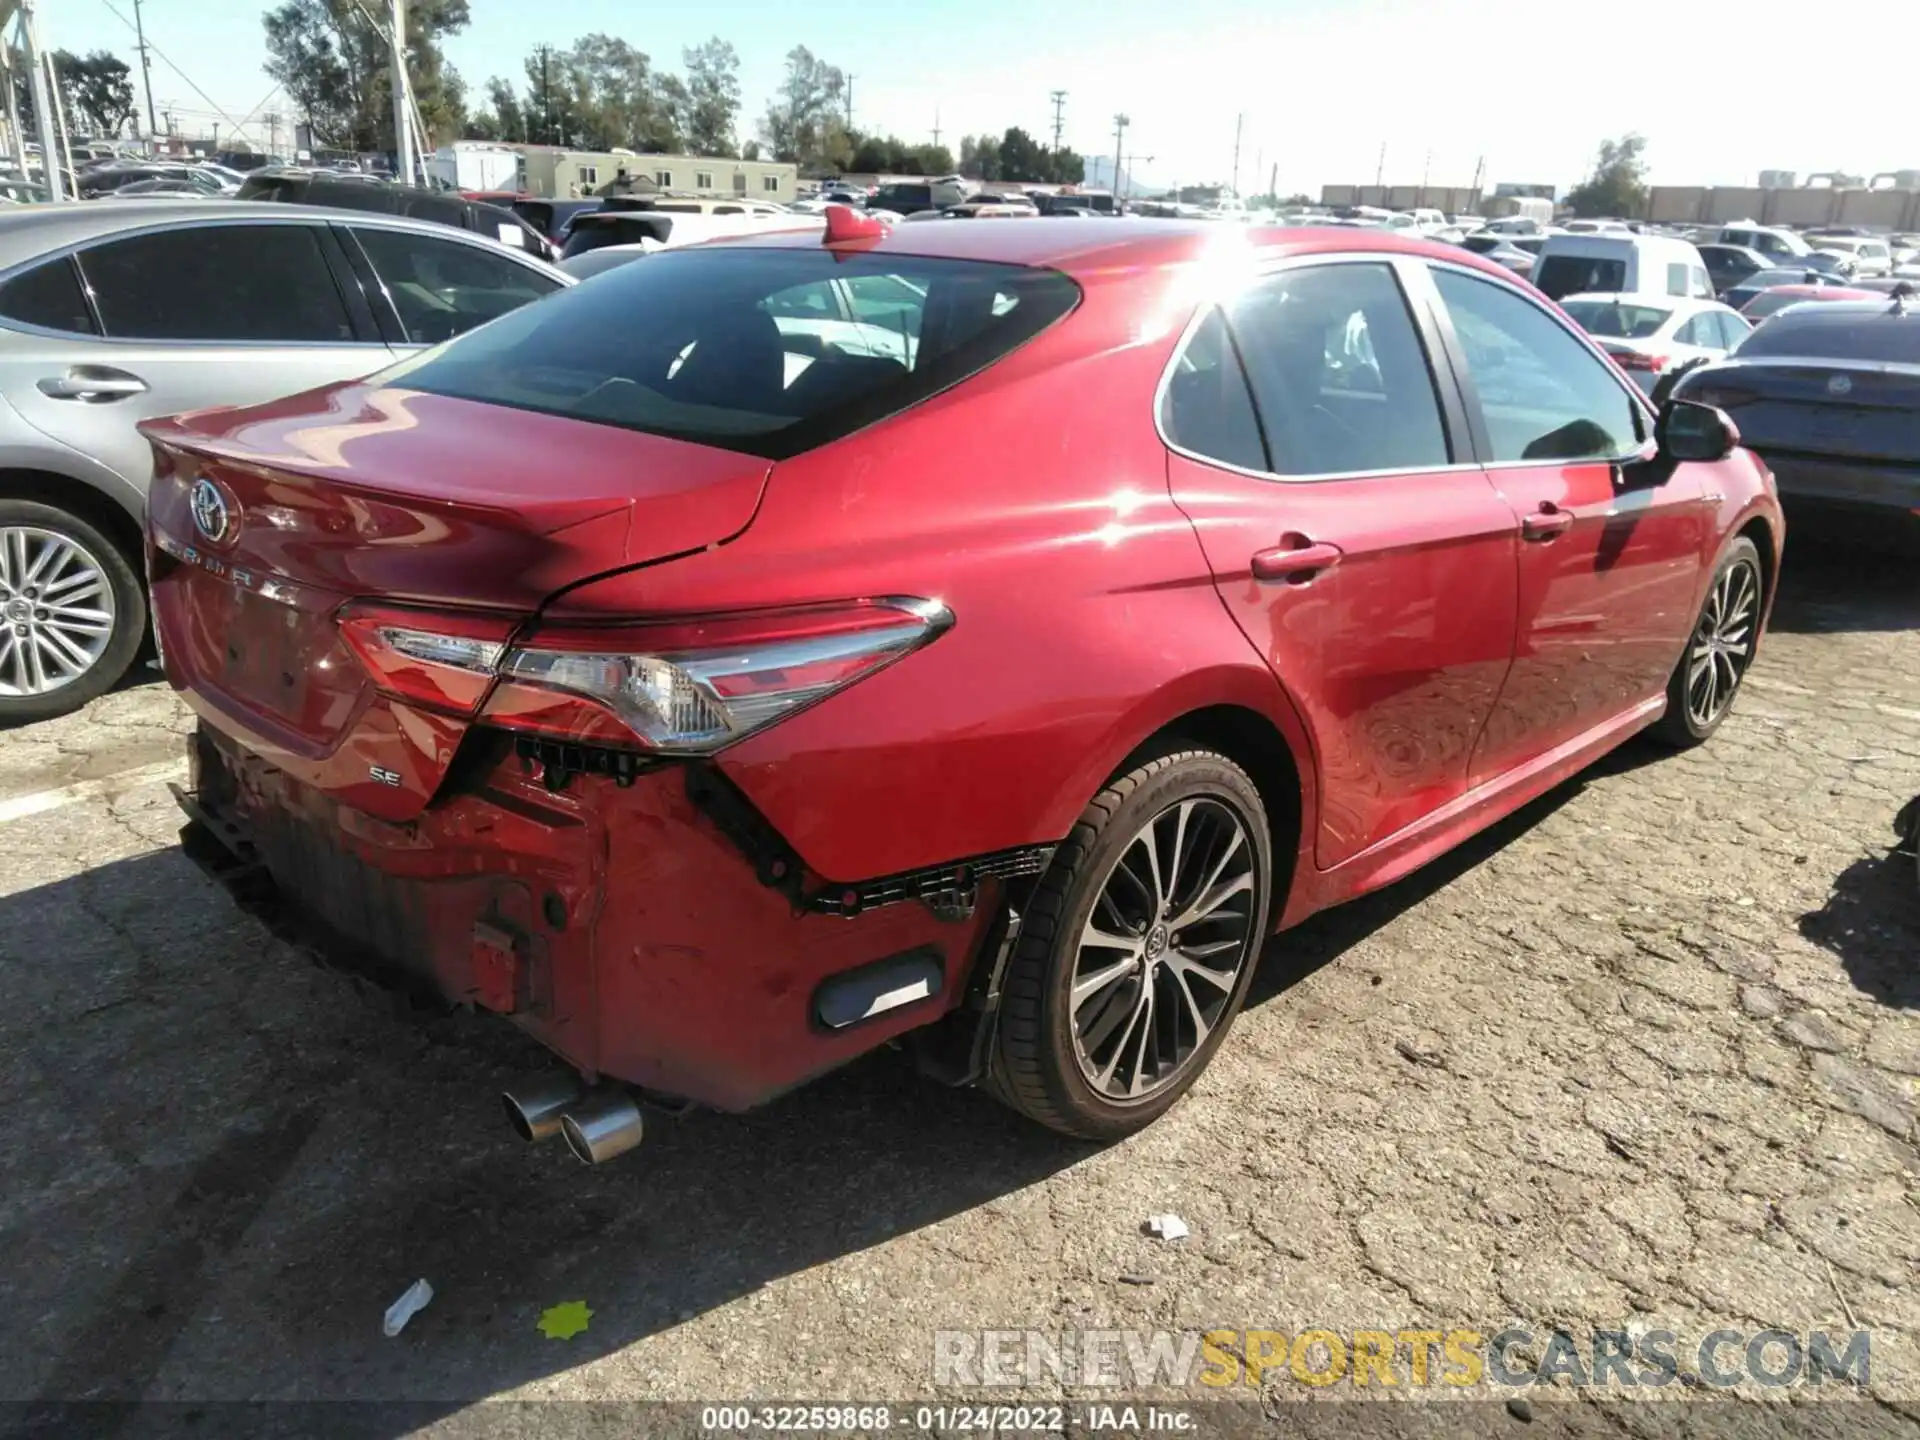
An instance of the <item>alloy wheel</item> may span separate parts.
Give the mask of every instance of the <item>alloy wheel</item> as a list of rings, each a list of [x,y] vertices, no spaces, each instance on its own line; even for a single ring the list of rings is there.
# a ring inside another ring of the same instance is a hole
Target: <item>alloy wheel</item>
[[[112,640],[117,616],[112,588],[100,560],[71,537],[44,528],[17,526],[0,529],[0,696],[37,696],[61,689],[94,668]]]
[[[1702,731],[1714,725],[1731,703],[1751,657],[1756,636],[1760,591],[1758,569],[1744,558],[1724,570],[1714,582],[1689,649],[1686,691],[1689,718]]]
[[[1216,799],[1179,800],[1148,821],[1125,846],[1102,882],[1078,944],[1069,999],[1073,1047],[1083,1077],[1094,1091],[1110,1102],[1138,1102],[1159,1093],[1182,1075],[1225,1015],[1259,938],[1253,931],[1263,884],[1244,822],[1234,810]]]

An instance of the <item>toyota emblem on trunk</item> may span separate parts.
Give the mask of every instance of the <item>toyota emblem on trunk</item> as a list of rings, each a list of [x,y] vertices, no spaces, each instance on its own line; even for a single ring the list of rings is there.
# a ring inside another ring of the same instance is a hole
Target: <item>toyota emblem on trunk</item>
[[[1849,394],[1853,386],[1850,377],[1844,375],[1835,375],[1827,382],[1830,393],[1837,395]]]
[[[229,527],[229,514],[227,504],[216,486],[204,477],[196,480],[192,488],[190,499],[191,514],[196,528],[208,540],[217,542],[225,538]]]

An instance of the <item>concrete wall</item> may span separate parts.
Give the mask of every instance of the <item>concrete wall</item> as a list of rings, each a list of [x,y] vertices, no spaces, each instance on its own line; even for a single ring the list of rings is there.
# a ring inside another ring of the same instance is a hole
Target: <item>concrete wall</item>
[[[1915,224],[1915,212],[1920,210],[1920,191],[1886,190],[1870,191],[1865,189],[1836,191],[1836,221],[1845,225],[1876,229],[1903,230]]]
[[[1431,208],[1447,213],[1477,213],[1480,207],[1479,196],[1468,187],[1401,185],[1363,185],[1328,185],[1321,187],[1321,204],[1334,207],[1364,205],[1393,210],[1409,210],[1417,208]]]
[[[1646,218],[1656,223],[1677,224],[1705,223],[1708,197],[1712,193],[1703,187],[1656,186],[1649,191]]]
[[[1833,223],[1842,192],[1821,188],[1797,188],[1767,192],[1765,205],[1754,209],[1752,217],[1776,224],[1802,226],[1814,226]]]

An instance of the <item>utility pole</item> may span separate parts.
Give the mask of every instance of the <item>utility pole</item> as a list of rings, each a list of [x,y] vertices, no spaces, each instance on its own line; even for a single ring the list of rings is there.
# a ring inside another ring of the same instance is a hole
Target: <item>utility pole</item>
[[[1478,213],[1481,201],[1485,167],[1485,160],[1483,155],[1477,162],[1471,189],[1471,195],[1474,205],[1473,213]]]
[[[1236,198],[1239,194],[1240,155],[1244,117],[1244,113],[1237,115],[1232,168],[1232,191]]]
[[[935,147],[939,146],[942,132],[940,120],[940,112],[937,106],[932,131],[932,143]]]
[[[157,136],[158,128],[154,112],[154,103],[151,84],[149,48],[144,38],[141,4],[141,0],[133,0],[133,7],[138,49],[142,66],[143,81],[150,132]]]
[[[541,98],[543,118],[543,143],[553,144],[553,127],[550,82],[550,46],[544,45],[540,49],[541,61]]]
[[[1426,205],[1426,192],[1430,178],[1432,152],[1430,148],[1426,153],[1422,175],[1419,204]]]
[[[1383,142],[1380,149],[1376,173],[1376,188],[1383,186],[1384,182],[1384,163],[1387,151],[1387,144]]]
[[[29,83],[46,184],[51,200],[57,202],[75,198],[66,193],[60,160],[56,113],[53,98],[54,93],[48,81],[48,59],[41,47],[33,0],[20,0],[19,19],[29,73]]]
[[[269,144],[268,155],[273,156],[278,154],[278,144],[277,135],[281,116],[278,111],[269,111],[265,117],[269,132]]]
[[[1064,90],[1054,90],[1049,93],[1054,112],[1053,137],[1053,149],[1057,154],[1061,148],[1063,129],[1063,111],[1068,92]]]
[[[1116,199],[1120,196],[1123,140],[1125,130],[1131,124],[1129,115],[1121,113],[1115,115],[1115,140],[1114,173],[1112,179],[1112,188]]]
[[[853,88],[856,77],[853,73],[848,73],[845,78],[845,127],[850,134],[853,129]]]
[[[410,123],[410,94],[406,58],[406,25],[405,0],[392,0],[391,43],[394,134],[396,149],[395,169],[401,184],[410,185],[415,181],[413,140]]]

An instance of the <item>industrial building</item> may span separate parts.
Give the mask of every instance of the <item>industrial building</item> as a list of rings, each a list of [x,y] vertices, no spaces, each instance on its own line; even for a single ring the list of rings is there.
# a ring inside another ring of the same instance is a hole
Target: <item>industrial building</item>
[[[1724,224],[1742,221],[1795,227],[1848,226],[1879,232],[1920,232],[1920,171],[1907,170],[1873,177],[1873,182],[1893,181],[1880,187],[1804,183],[1796,186],[1766,185],[1765,180],[1779,178],[1787,172],[1764,172],[1761,186],[1653,186],[1643,218],[1660,224]]]
[[[509,147],[521,156],[517,186],[525,193],[547,197],[589,196],[603,186],[622,178],[645,178],[663,190],[708,197],[736,197],[788,203],[795,199],[799,167],[790,163],[687,155],[643,154],[623,150],[593,151],[524,144]]]

